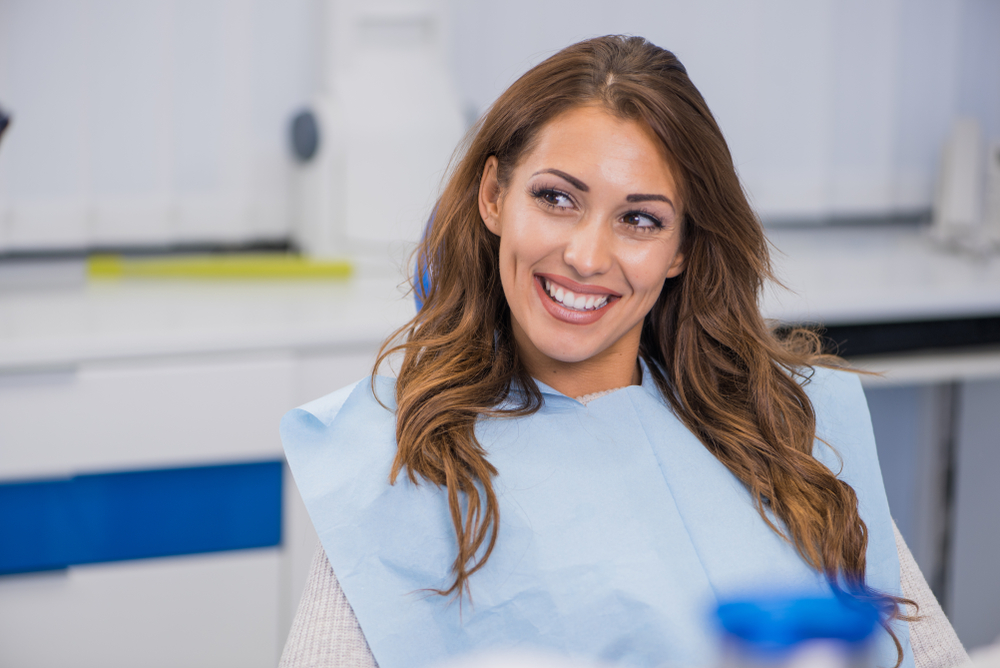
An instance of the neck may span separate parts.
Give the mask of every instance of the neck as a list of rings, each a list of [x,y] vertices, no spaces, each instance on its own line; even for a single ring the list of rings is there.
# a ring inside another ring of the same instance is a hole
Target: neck
[[[638,337],[626,336],[610,348],[586,360],[570,362],[560,361],[547,356],[531,345],[519,345],[519,353],[530,374],[537,380],[570,397],[578,397],[631,385],[641,384],[642,377],[638,360]]]
[[[579,397],[631,385],[637,385],[641,383],[641,374],[638,359],[633,359],[631,363],[619,373],[607,373],[600,368],[591,367],[583,362],[575,364],[572,369],[558,368],[552,368],[542,373],[532,373],[533,377],[569,397]]]

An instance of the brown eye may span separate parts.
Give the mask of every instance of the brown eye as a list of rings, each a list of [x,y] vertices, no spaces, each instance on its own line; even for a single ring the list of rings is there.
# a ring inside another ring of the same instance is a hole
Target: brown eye
[[[641,212],[629,212],[623,216],[622,221],[627,224],[639,228],[657,228],[662,227],[662,223],[655,216]]]
[[[532,192],[532,196],[540,200],[546,205],[553,208],[568,208],[572,207],[572,200],[565,193],[552,189],[540,189]]]

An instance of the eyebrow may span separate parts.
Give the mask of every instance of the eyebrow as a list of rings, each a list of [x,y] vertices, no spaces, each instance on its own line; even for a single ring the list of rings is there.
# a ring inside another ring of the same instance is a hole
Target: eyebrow
[[[582,192],[589,192],[589,186],[578,179],[558,169],[543,169],[533,174],[533,176],[541,174],[552,174],[565,180]],[[626,202],[633,203],[651,201],[662,201],[674,207],[672,200],[660,194],[631,194],[626,197]]]
[[[589,192],[589,186],[578,179],[560,170],[554,169],[544,169],[533,174],[533,176],[545,173],[552,174],[564,179],[580,191],[585,192]]]
[[[673,202],[665,196],[657,194],[631,194],[626,197],[626,201],[631,203],[649,201],[661,201],[673,206]]]

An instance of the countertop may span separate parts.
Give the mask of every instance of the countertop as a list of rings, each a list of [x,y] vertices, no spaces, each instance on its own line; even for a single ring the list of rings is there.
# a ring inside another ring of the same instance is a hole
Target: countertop
[[[340,281],[233,281],[131,280],[28,287],[0,290],[0,371],[66,365],[82,362],[157,356],[292,349],[373,347],[412,315],[414,306],[396,278],[358,278]]]
[[[930,241],[925,228],[908,225],[879,225],[867,227],[858,226],[770,229],[768,235],[774,247],[772,258],[776,276],[789,290],[772,285],[765,291],[762,308],[766,316],[790,323],[819,323],[830,325],[955,318],[1000,315],[1000,252],[991,256],[977,257],[941,249]]]
[[[224,281],[134,280],[86,282],[81,261],[60,263],[0,264],[0,371],[69,365],[87,361],[183,354],[286,349],[373,347],[413,314],[413,301],[401,276],[393,271],[343,280],[309,281]],[[761,307],[767,317],[790,323],[812,322],[830,325],[1000,315],[1000,255],[977,258],[946,252],[931,245],[921,227],[896,226],[769,229],[776,277],[789,289],[767,286]],[[987,351],[989,357],[1000,359],[1000,353]]]

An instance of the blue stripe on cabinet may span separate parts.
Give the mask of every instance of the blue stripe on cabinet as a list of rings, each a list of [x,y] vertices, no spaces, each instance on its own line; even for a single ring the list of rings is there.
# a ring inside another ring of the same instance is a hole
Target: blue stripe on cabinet
[[[282,461],[80,475],[72,478],[0,484],[0,575],[66,568],[71,565],[273,546],[281,543]]]

